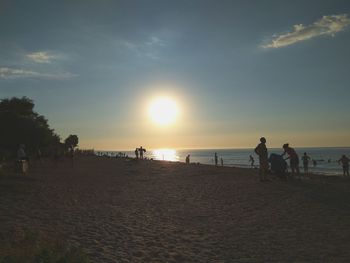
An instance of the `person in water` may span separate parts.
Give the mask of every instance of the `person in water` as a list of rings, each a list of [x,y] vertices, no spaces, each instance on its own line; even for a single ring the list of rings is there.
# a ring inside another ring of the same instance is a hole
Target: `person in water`
[[[307,174],[308,174],[308,170],[309,160],[311,160],[311,159],[307,154],[305,151],[304,154],[301,159],[302,159],[303,163],[304,173]]]
[[[284,153],[281,155],[284,156],[285,154],[289,154],[288,155],[287,159],[290,159],[290,163],[291,173],[293,176],[295,173],[295,172],[299,175],[300,175],[299,164],[299,158],[294,148],[290,147],[288,143],[287,143],[283,145]]]
[[[345,175],[349,176],[349,165],[350,159],[345,155],[343,155],[338,161],[338,163],[341,163],[343,168],[343,176],[347,176]]]
[[[261,137],[260,140],[260,144],[258,144],[254,151],[259,157],[259,171],[260,181],[267,181],[267,173],[269,168],[268,159],[268,153],[266,145],[266,139],[263,137]]]

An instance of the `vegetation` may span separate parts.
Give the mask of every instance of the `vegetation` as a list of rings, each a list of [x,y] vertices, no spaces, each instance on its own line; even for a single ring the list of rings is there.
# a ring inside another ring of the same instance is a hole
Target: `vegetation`
[[[49,127],[48,120],[43,116],[34,111],[34,102],[30,99],[26,97],[18,98],[14,97],[1,100],[0,103],[0,121],[1,125],[0,134],[0,161],[6,158],[14,157],[19,144],[24,144],[27,154],[32,155],[30,154],[36,155],[39,149],[42,154],[49,154],[58,149],[64,148],[64,145],[60,141],[60,137]],[[78,137],[75,135],[67,137],[70,147],[78,145]]]
[[[78,136],[76,135],[70,135],[65,139],[64,143],[67,149],[74,150],[74,148],[78,146],[78,141],[79,143]]]

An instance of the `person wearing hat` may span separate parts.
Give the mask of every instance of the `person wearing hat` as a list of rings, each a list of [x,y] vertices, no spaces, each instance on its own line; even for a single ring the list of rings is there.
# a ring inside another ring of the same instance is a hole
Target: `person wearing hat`
[[[258,144],[254,151],[259,157],[259,171],[260,181],[268,181],[267,178],[267,173],[269,168],[268,159],[268,153],[266,145],[266,139],[263,137],[261,137],[260,140],[260,144]]]
[[[296,170],[296,172],[299,176],[300,175],[299,164],[299,158],[294,148],[290,147],[288,143],[287,143],[283,145],[284,152],[282,155],[288,154],[288,157],[285,159],[290,159],[290,162],[291,174],[294,175]]]

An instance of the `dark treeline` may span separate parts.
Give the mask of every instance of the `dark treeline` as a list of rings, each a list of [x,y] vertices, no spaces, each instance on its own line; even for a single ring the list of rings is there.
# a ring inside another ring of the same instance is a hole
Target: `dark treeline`
[[[14,97],[0,100],[0,161],[4,159],[13,159],[16,155],[16,151],[21,143],[25,146],[25,151],[30,156],[35,156],[38,154],[45,156],[53,154],[56,152],[63,152],[68,149],[74,149],[78,143],[78,137],[75,135],[70,135],[65,141],[65,143],[61,143],[59,135],[56,134],[54,130],[49,127],[48,120],[43,116],[34,111],[34,102],[30,99],[26,97],[19,98]]]

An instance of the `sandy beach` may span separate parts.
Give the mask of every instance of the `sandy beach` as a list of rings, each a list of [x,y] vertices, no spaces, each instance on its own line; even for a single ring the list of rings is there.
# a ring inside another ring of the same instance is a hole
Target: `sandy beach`
[[[5,238],[7,233],[24,229],[34,230],[49,236],[58,236],[64,239],[70,244],[81,248],[90,258],[92,262],[350,262],[350,178],[314,176],[310,179],[284,181],[277,179],[263,183],[258,181],[257,170],[155,161],[139,161],[99,157],[77,157],[73,169],[67,159],[54,166],[50,161],[32,168],[27,176],[4,175],[0,177],[0,235]]]

